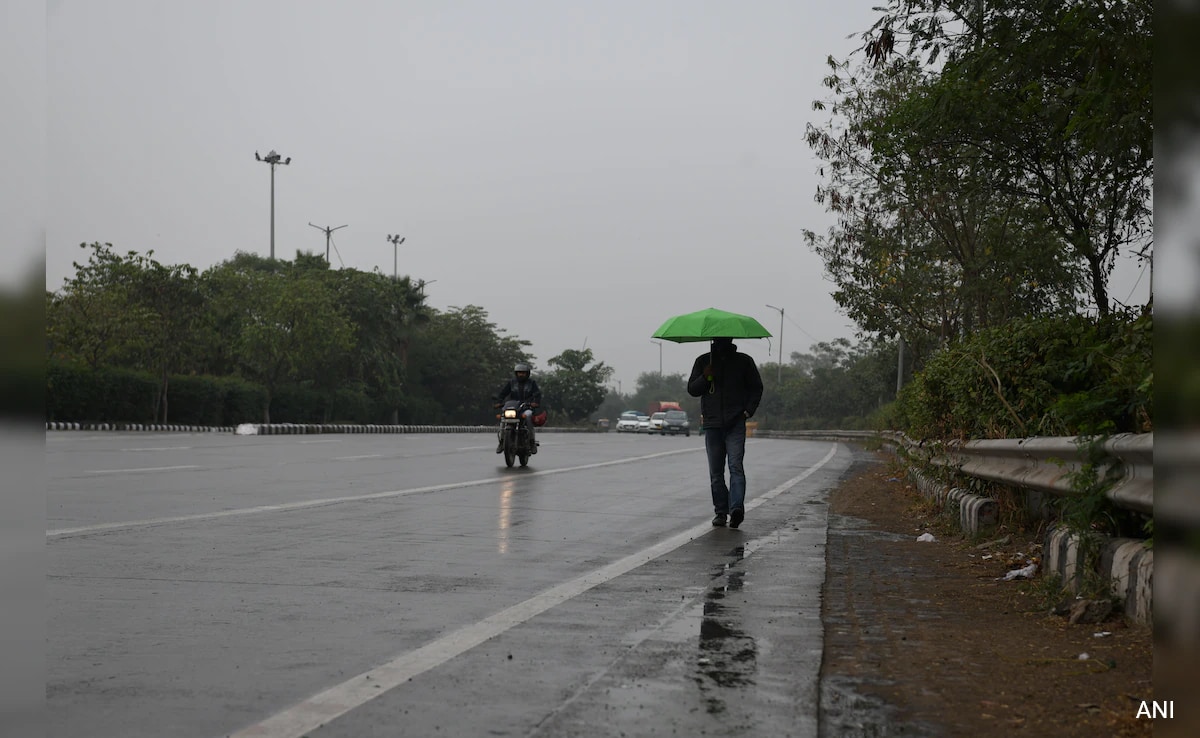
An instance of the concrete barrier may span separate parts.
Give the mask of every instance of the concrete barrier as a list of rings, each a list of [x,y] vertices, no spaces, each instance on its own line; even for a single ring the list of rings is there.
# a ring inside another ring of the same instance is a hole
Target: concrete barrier
[[[1068,591],[1078,593],[1083,587],[1087,572],[1093,572],[1109,584],[1110,594],[1121,602],[1127,617],[1136,622],[1146,625],[1152,625],[1153,598],[1154,553],[1142,540],[1123,538],[1104,538],[1097,541],[1094,561],[1088,561],[1082,552],[1078,535],[1062,527],[1055,527],[1047,531],[1043,548],[1042,572],[1057,574]]]

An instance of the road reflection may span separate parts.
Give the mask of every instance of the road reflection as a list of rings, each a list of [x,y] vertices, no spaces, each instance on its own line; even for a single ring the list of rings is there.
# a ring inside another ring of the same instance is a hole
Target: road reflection
[[[528,476],[514,471],[512,476],[506,477],[500,484],[498,496],[497,533],[497,553],[502,554],[510,553],[510,545],[513,539],[513,529],[527,522],[530,508],[519,504],[522,497],[528,498],[540,481],[540,477]]]
[[[499,495],[498,536],[498,554],[505,554],[509,553],[509,536],[512,524],[513,500],[516,492],[517,482],[515,478],[505,479],[501,484]]]
[[[726,711],[726,689],[739,689],[754,685],[754,675],[757,669],[757,645],[755,639],[736,626],[740,616],[740,607],[727,601],[728,594],[742,590],[745,585],[745,572],[738,567],[745,554],[743,546],[738,546],[729,553],[729,561],[715,567],[714,577],[717,581],[707,591],[703,605],[703,616],[700,625],[698,671],[695,681],[703,696],[707,711],[712,715]]]

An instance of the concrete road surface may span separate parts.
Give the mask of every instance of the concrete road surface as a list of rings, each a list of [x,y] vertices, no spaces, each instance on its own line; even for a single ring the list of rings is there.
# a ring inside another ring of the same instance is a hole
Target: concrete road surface
[[[852,463],[850,449],[832,443],[752,439],[747,444],[748,510],[741,530],[714,529],[702,438],[543,433],[541,450],[526,469],[506,469],[489,434],[250,436],[206,434],[48,432],[47,437],[47,735],[99,738],[465,736],[815,735],[822,636],[819,595],[824,573],[827,493]]]

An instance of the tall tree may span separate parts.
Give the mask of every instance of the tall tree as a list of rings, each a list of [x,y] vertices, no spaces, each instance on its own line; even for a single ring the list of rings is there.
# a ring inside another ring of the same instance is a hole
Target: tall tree
[[[160,382],[155,404],[156,417],[163,423],[169,422],[168,378],[171,374],[181,371],[195,350],[194,334],[202,306],[202,297],[198,287],[197,270],[189,265],[163,265],[152,258],[153,250],[143,256],[134,257],[136,269],[132,286],[130,310],[136,316],[139,333],[143,367],[153,372]]]
[[[235,347],[237,361],[243,373],[263,386],[268,394],[263,421],[270,423],[270,404],[276,390],[285,382],[318,377],[320,369],[327,367],[333,357],[349,349],[353,340],[353,327],[338,309],[331,293],[320,280],[310,275],[272,275],[258,272],[249,274],[244,304],[244,317]]]
[[[868,332],[891,336],[900,333],[921,353],[948,339],[1016,316],[1072,309],[1080,273],[1071,267],[1061,240],[1044,226],[1040,206],[1006,190],[994,169],[976,150],[956,142],[957,132],[937,123],[938,78],[907,61],[853,73],[848,63],[830,60],[831,73],[825,81],[834,94],[830,101],[816,103],[818,109],[833,109],[834,117],[824,126],[809,125],[808,142],[825,163],[826,184],[818,189],[818,198],[838,219],[826,235],[805,232],[806,241],[821,256],[835,284],[834,299]]]
[[[494,420],[491,399],[502,382],[511,377],[516,363],[533,359],[528,353],[529,341],[508,335],[489,320],[486,310],[479,306],[469,305],[434,313],[429,321],[416,335],[410,350],[409,381],[402,415],[410,422],[426,423],[489,424]]]
[[[341,356],[334,374],[341,383],[354,383],[387,407],[393,408],[393,421],[397,421],[405,390],[409,346],[416,331],[430,319],[430,311],[425,305],[423,296],[407,277],[397,280],[376,270],[368,273],[350,269],[326,270],[322,277],[332,290],[336,304],[354,327],[354,343],[350,350]]]
[[[68,361],[79,361],[94,369],[104,366],[127,366],[134,358],[138,331],[136,318],[129,311],[137,268],[134,261],[135,251],[122,256],[114,252],[112,243],[81,243],[79,248],[90,249],[87,262],[74,264],[76,272],[59,290],[47,295],[47,339],[52,357]]]
[[[585,419],[601,405],[607,393],[605,384],[614,371],[602,362],[593,363],[594,357],[591,349],[579,350],[568,349],[547,361],[555,369],[545,374],[539,382],[546,403],[553,409],[562,412],[571,423]]]
[[[1152,2],[1148,0],[1033,0],[890,0],[878,22],[865,34],[867,58],[879,68],[891,64],[897,55],[933,68],[943,56],[941,95],[932,98],[939,128],[953,131],[955,143],[975,150],[1002,178],[1008,190],[1038,204],[1046,213],[1048,225],[1058,233],[1088,274],[1087,291],[1099,315],[1107,315],[1112,307],[1106,286],[1118,253],[1131,244],[1147,257],[1152,246],[1149,201],[1153,173],[1152,92]]]

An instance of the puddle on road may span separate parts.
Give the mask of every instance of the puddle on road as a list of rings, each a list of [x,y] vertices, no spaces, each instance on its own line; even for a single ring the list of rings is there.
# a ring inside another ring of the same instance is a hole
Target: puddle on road
[[[691,660],[690,678],[699,690],[702,703],[710,714],[726,712],[727,704],[737,704],[741,699],[730,691],[755,686],[757,679],[759,647],[755,637],[743,629],[742,599],[733,595],[753,585],[753,577],[741,566],[744,560],[758,550],[782,543],[804,533],[802,515],[764,536],[748,540],[732,548],[713,565],[709,572],[711,583],[703,588],[690,588],[684,592],[684,600],[679,607],[649,627],[629,634],[629,647],[635,649],[648,640],[676,645],[682,649],[683,658]]]
[[[741,618],[740,605],[734,604],[728,594],[742,590],[746,585],[746,572],[739,567],[746,554],[746,546],[737,546],[728,553],[728,560],[714,566],[714,583],[708,588],[698,608],[700,614],[698,648],[693,679],[701,693],[708,713],[724,713],[726,706],[722,690],[742,688],[753,685],[757,666],[757,644],[754,638],[738,627]]]

